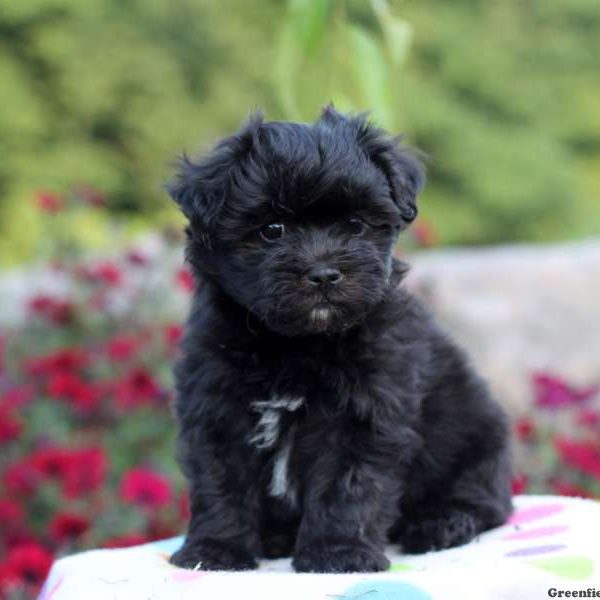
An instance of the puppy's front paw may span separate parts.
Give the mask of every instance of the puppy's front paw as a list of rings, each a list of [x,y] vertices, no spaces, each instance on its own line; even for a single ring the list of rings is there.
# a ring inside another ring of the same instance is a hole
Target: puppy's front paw
[[[404,551],[408,553],[422,553],[435,550],[440,550],[465,544],[472,540],[478,533],[477,523],[474,517],[467,513],[455,511],[445,516],[433,518],[427,518],[406,524],[401,539],[401,544]]]
[[[253,556],[244,548],[231,544],[214,540],[205,540],[192,544],[187,543],[170,557],[170,561],[173,565],[188,569],[217,571],[235,571],[256,569],[257,564]]]
[[[294,569],[298,572],[331,573],[372,572],[384,571],[388,569],[390,563],[383,553],[359,541],[349,541],[341,543],[320,543],[310,544],[297,551],[292,562]]]

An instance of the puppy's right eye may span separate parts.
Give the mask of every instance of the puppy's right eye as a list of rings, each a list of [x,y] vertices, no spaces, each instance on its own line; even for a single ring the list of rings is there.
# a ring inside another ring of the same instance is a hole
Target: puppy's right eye
[[[284,235],[285,229],[283,223],[271,223],[264,226],[260,229],[260,237],[267,242],[272,242],[282,238]]]

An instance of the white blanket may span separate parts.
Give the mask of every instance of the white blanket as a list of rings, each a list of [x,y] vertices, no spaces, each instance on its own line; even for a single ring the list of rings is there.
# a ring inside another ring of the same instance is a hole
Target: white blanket
[[[263,561],[257,571],[236,573],[188,571],[173,567],[168,562],[169,555],[181,545],[182,537],[131,548],[115,550],[93,550],[56,561],[38,600],[338,600],[349,599],[372,600],[481,600],[489,599],[532,600],[547,598],[561,591],[556,597],[600,597],[600,502],[552,496],[521,496],[515,498],[516,511],[507,524],[482,535],[466,546],[417,556],[402,555],[394,548],[387,549],[392,565],[389,572],[369,574],[297,574],[292,571],[289,559]],[[589,590],[597,595],[575,596],[564,591]]]

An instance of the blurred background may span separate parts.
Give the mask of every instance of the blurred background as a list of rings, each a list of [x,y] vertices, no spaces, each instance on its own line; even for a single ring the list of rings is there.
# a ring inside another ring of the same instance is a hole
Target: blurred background
[[[413,266],[407,284],[429,304],[469,351],[514,419],[516,459],[515,493],[555,493],[600,497],[600,120],[600,4],[595,0],[454,0],[128,0],[7,0],[0,5],[0,486],[0,596],[30,597],[44,578],[53,557],[87,547],[128,545],[181,533],[187,514],[184,486],[173,460],[173,428],[168,411],[173,385],[170,373],[193,281],[182,260],[182,219],[161,190],[177,153],[203,151],[260,107],[270,119],[312,120],[329,100],[340,110],[369,111],[374,120],[428,153],[428,183],[421,199],[421,216],[397,249]]]

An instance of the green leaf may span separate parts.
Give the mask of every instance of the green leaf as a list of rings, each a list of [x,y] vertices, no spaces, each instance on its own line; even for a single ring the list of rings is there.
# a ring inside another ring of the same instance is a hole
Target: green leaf
[[[393,15],[386,0],[372,0],[371,3],[382,29],[387,47],[392,63],[396,66],[400,65],[407,57],[412,40],[412,29],[408,22]]]
[[[324,37],[331,9],[331,0],[290,0],[290,21],[293,26],[292,34],[296,36],[300,43],[300,47],[310,56],[314,56],[322,42]]]
[[[364,109],[370,109],[377,120],[386,127],[394,129],[393,102],[393,96],[391,86],[391,73],[383,52],[381,46],[373,36],[357,26],[345,24],[345,36],[349,50],[350,66],[356,88],[359,93]]]
[[[287,119],[298,119],[300,114],[295,91],[295,84],[301,56],[301,50],[294,35],[294,29],[291,23],[287,22],[281,29],[276,45],[275,60],[273,66],[273,74],[272,76],[274,91],[281,110]]]

